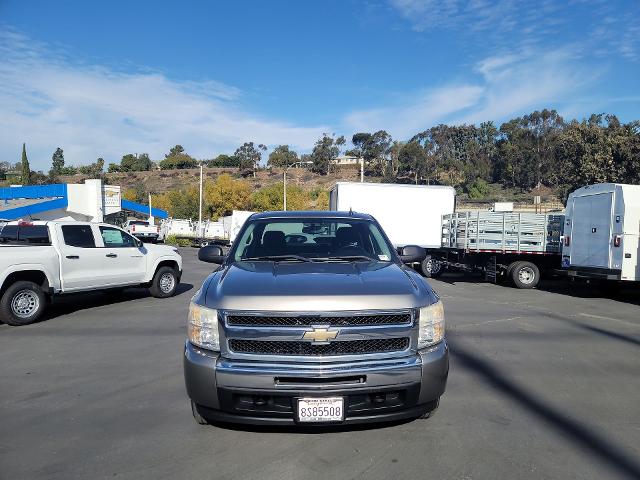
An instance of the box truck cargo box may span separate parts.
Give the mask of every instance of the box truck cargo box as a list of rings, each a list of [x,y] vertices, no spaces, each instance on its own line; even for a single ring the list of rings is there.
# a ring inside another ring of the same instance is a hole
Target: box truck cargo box
[[[446,186],[430,186],[390,184],[338,182],[330,192],[330,211],[352,211],[370,214],[379,222],[390,239],[394,246],[417,245],[427,248],[440,248],[442,227],[441,222],[442,215],[453,213],[455,204],[455,188]]]
[[[566,206],[564,236],[562,251],[562,266],[569,269],[569,275],[617,280],[636,281],[640,280],[640,265],[637,258],[640,253],[639,235],[640,231],[640,186],[620,184],[595,184],[578,189],[569,195]]]
[[[244,224],[247,219],[255,212],[249,211],[243,211],[233,210],[231,215],[223,217],[220,217],[219,222],[221,222],[225,238],[232,242],[234,241],[241,228]]]

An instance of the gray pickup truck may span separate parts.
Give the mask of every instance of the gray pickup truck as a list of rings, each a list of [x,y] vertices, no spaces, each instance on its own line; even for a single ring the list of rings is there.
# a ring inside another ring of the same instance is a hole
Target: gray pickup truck
[[[437,407],[448,377],[448,348],[444,337],[445,322],[443,304],[424,279],[404,264],[423,260],[425,253],[420,247],[407,246],[396,251],[373,216],[349,212],[271,212],[252,215],[245,223],[226,257],[218,246],[204,246],[199,252],[200,260],[221,265],[204,282],[189,306],[188,335],[184,351],[184,371],[186,387],[195,420],[203,425],[212,421],[270,425],[353,423],[379,422],[429,416]]]

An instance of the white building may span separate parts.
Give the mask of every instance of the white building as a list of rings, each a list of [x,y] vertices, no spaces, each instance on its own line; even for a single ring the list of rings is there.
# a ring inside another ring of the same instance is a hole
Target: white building
[[[103,185],[100,179],[85,180],[84,184],[59,184],[24,186],[0,188],[0,218],[9,220],[24,219],[53,220],[70,220],[100,222],[105,221],[105,217],[123,212],[130,212],[135,214],[160,218],[167,218],[167,212],[121,198],[121,186]]]
[[[333,162],[334,165],[342,166],[353,165],[360,165],[360,163],[363,159],[362,158],[350,155],[343,155],[335,158]]]

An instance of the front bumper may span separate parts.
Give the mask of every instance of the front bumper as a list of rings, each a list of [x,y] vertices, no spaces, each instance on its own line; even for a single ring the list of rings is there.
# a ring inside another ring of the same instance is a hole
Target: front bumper
[[[406,358],[371,361],[351,361],[323,365],[261,361],[241,361],[222,358],[218,353],[200,349],[186,341],[184,353],[184,374],[188,396],[193,400],[202,416],[211,420],[238,423],[284,425],[294,424],[296,399],[300,397],[329,396],[343,396],[345,400],[345,424],[396,420],[417,417],[435,408],[445,389],[448,373],[448,348],[445,342]]]

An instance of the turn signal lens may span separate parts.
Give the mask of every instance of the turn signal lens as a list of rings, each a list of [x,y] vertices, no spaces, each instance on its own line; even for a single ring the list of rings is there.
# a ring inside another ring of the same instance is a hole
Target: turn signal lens
[[[220,347],[218,325],[218,317],[217,310],[207,308],[191,302],[189,306],[188,323],[188,338],[191,343],[197,346],[210,350],[219,351]]]
[[[435,344],[443,340],[445,332],[445,317],[443,303],[439,300],[437,303],[421,308],[419,312],[419,325],[418,348],[421,349]]]

